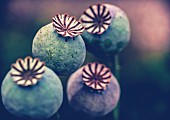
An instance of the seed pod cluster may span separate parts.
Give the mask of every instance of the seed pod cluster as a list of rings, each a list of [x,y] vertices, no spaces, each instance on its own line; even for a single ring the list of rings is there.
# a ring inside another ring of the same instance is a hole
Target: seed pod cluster
[[[32,47],[32,53],[34,58],[28,56],[24,59],[18,59],[15,63],[11,65],[11,69],[7,74],[4,79],[1,87],[2,101],[7,111],[12,114],[23,118],[40,119],[47,119],[56,113],[60,107],[63,101],[63,88],[59,76],[70,76],[68,80],[66,93],[68,99],[69,105],[75,109],[91,116],[102,116],[107,114],[115,108],[119,100],[120,94],[120,87],[118,82],[108,67],[97,62],[89,63],[81,67],[84,62],[86,55],[86,49],[99,57],[110,56],[121,51],[126,46],[129,41],[130,33],[129,21],[125,13],[119,8],[110,4],[95,4],[97,5],[92,5],[84,11],[80,18],[80,21],[74,17],[67,14],[57,14],[52,18],[52,22],[44,26],[38,31],[33,40]]]

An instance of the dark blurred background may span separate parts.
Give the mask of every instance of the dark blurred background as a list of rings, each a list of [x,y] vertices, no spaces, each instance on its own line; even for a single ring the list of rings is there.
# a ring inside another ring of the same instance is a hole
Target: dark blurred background
[[[127,47],[120,53],[121,73],[120,82],[122,94],[121,93],[120,108],[120,120],[170,120],[170,65],[170,2],[166,0],[92,0],[29,0],[1,0],[0,5],[0,81],[0,85],[7,72],[9,71],[11,63],[15,62],[17,58],[23,58],[28,55],[32,56],[31,51],[32,41],[38,29],[50,22],[52,17],[57,13],[68,13],[78,18],[84,10],[92,4],[101,3],[111,3],[118,6],[124,10],[129,18],[131,27],[131,41]],[[85,119],[70,110],[68,112],[68,107],[65,102],[60,111],[60,119],[63,120],[71,119],[76,120],[81,120]],[[0,120],[20,120],[6,112],[0,99]],[[114,120],[112,112],[106,116],[99,118],[95,118],[98,120]],[[58,120],[57,114],[49,120]],[[89,59],[87,55],[86,62]]]

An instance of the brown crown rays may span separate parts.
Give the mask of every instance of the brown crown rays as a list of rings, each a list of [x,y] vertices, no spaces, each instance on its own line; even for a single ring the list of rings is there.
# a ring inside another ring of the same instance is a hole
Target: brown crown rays
[[[52,18],[53,22],[52,21],[54,29],[56,30],[58,34],[62,35],[64,37],[72,37],[74,39],[75,36],[79,35],[84,31],[84,27],[82,25],[80,21],[76,20],[76,18],[72,16],[70,16],[67,14],[58,14]]]
[[[22,86],[28,86],[35,85],[38,81],[39,80],[40,80],[42,76],[45,71],[45,63],[40,61],[38,58],[32,59],[31,57],[27,57],[23,60],[24,59],[18,59],[15,64],[11,64],[13,65],[11,66],[13,70],[11,73],[10,73],[15,83]]]
[[[105,6],[101,4],[96,4],[98,5],[94,5],[90,6],[87,10],[86,8],[86,12],[85,10],[84,13],[81,17],[80,19],[87,32],[91,33],[92,34],[101,34],[108,29],[109,26],[111,22],[112,18],[110,13],[106,6]]]
[[[82,74],[82,78],[86,86],[90,87],[91,88],[98,91],[105,90],[107,86],[110,82],[111,78],[111,73],[110,69],[105,66],[105,65],[97,63],[98,62],[93,62],[95,63],[90,63],[84,66]]]

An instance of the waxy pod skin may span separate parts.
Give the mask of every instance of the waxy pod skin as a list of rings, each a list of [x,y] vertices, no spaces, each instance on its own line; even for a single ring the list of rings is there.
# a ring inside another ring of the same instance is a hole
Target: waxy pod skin
[[[34,38],[32,48],[32,52],[34,57],[38,57],[42,60],[45,61],[47,66],[53,70],[59,75],[63,76],[64,75],[68,76],[69,75],[80,67],[83,63],[85,59],[86,53],[86,49],[85,44],[80,34],[83,32],[84,28],[75,18],[71,16],[71,17],[67,14],[58,14],[54,17],[53,18],[53,22],[44,26],[39,30]]]
[[[61,82],[58,76],[49,68],[45,66],[43,62],[42,62],[38,59],[37,58],[33,59],[31,57],[27,57],[23,60],[19,58],[16,63],[12,65],[12,69],[8,72],[3,81],[1,88],[2,101],[5,107],[8,112],[23,119],[47,119],[56,113],[60,107],[62,103],[63,99],[63,90]]]
[[[71,107],[78,111],[80,111],[85,114],[89,115],[93,117],[99,116],[103,116],[107,114],[113,110],[116,106],[119,100],[120,94],[120,88],[119,84],[117,80],[107,67],[101,64],[97,63],[90,63],[86,65],[79,69],[71,75],[68,81],[67,88],[67,94],[69,103]]]
[[[81,20],[83,25],[85,28],[84,32],[83,32],[82,36],[87,46],[87,50],[91,52],[94,55],[99,57],[103,57],[111,55],[116,54],[124,49],[127,44],[129,43],[130,37],[130,26],[128,18],[124,11],[122,10],[118,7],[111,4],[96,4],[98,5],[93,5],[91,6],[81,15],[80,20]]]

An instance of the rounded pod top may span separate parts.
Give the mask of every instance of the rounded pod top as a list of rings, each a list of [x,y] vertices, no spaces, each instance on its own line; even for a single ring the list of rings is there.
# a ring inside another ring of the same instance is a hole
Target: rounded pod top
[[[70,16],[67,14],[55,14],[57,15],[53,17],[52,20],[53,26],[55,30],[56,30],[58,34],[60,34],[64,37],[74,37],[81,34],[83,32],[84,28],[79,20],[78,22],[75,17],[71,16]]]
[[[93,5],[89,7],[89,8],[85,10],[83,15],[82,15],[80,19],[85,27],[86,31],[92,34],[101,34],[106,30],[107,30],[111,22],[111,15],[108,8],[105,6],[101,4],[96,4],[98,5]]]
[[[110,82],[111,78],[111,73],[110,69],[105,66],[105,65],[97,63],[98,62],[93,62],[95,63],[89,63],[84,66],[82,73],[82,80],[84,81],[85,85],[95,90],[101,91],[99,90],[105,90],[107,86]]]
[[[130,27],[128,18],[124,11],[120,9],[120,8],[110,4],[98,4],[96,5],[92,5],[88,8],[85,11],[82,15],[81,14],[80,20],[85,28],[84,33],[83,31],[82,36],[87,46],[87,50],[92,53],[96,56],[100,57],[113,56],[111,55],[116,54],[121,51],[122,51],[129,42],[130,38]]]
[[[10,73],[15,83],[22,86],[30,86],[35,85],[38,81],[39,80],[40,80],[43,75],[43,74],[45,71],[45,63],[40,61],[38,58],[32,59],[31,57],[27,57],[23,60],[24,59],[18,59],[15,64],[13,64],[11,65],[12,69],[13,69],[11,73]]]
[[[57,75],[64,76],[68,76],[82,65],[85,59],[86,53],[86,47],[83,39],[82,38],[80,34],[83,32],[84,28],[81,23],[81,22],[75,19],[76,18],[67,14],[58,14],[52,18],[52,23],[50,23],[46,25],[39,29],[33,40],[32,47],[32,52],[34,57],[37,57],[44,61],[45,61],[47,67],[51,68]]]

